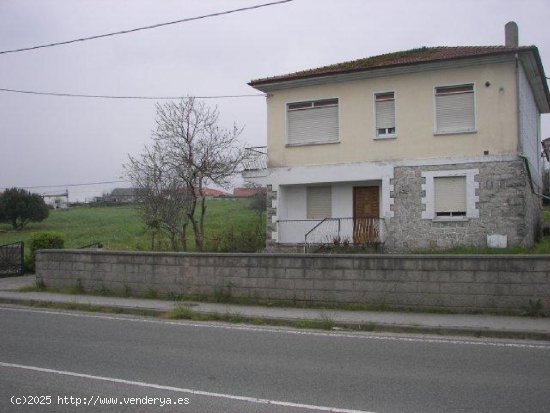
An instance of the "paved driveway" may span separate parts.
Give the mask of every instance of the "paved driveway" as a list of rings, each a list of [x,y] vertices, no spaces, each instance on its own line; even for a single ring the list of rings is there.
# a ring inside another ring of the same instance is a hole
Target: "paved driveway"
[[[0,278],[0,291],[16,291],[26,286],[34,284],[35,279],[35,275],[24,275],[26,276],[4,277]]]

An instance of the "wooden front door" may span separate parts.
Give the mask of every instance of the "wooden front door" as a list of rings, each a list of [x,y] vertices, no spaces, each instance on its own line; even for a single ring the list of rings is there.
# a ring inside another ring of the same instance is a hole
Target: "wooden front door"
[[[353,228],[353,242],[356,244],[364,244],[376,242],[378,238],[379,199],[379,193],[380,191],[378,186],[368,186],[366,187],[354,187],[353,196],[353,219],[354,223]]]

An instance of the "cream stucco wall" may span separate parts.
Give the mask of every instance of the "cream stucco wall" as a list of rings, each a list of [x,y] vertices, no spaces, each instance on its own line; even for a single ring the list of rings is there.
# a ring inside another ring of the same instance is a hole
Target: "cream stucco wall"
[[[514,61],[457,68],[395,75],[271,91],[268,100],[268,151],[270,168],[289,166],[319,165],[379,161],[392,161],[449,157],[483,156],[485,150],[491,155],[517,154],[516,75]],[[286,104],[290,102],[339,97],[340,143],[291,147],[286,146]],[[475,133],[444,135],[434,135],[434,87],[439,86],[474,82],[477,121]],[[374,93],[394,90],[396,101],[396,115],[397,139],[375,139],[374,120]],[[490,87],[484,86],[488,80]]]

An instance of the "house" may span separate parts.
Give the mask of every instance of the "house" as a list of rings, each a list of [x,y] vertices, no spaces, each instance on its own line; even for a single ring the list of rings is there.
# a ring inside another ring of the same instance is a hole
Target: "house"
[[[264,187],[252,187],[248,188],[244,187],[238,187],[233,189],[233,197],[240,198],[251,198],[259,195],[262,194],[265,196],[265,192],[266,192]]]
[[[130,203],[135,201],[136,197],[136,190],[133,188],[114,188],[110,194],[103,196],[99,202],[122,203]]]
[[[64,193],[54,194],[43,194],[41,195],[46,205],[52,209],[65,209],[69,207],[68,196],[68,189]]]
[[[221,198],[229,196],[229,194],[223,191],[211,188],[205,187],[203,188],[202,189],[202,196],[209,199],[216,198]]]
[[[248,85],[267,94],[267,168],[245,170],[243,176],[249,181],[266,183],[268,190],[268,251],[305,244],[344,241],[357,244],[382,243],[386,251],[398,252],[459,246],[532,245],[540,232],[542,180],[540,115],[550,111],[549,92],[538,49],[534,46],[518,46],[518,26],[512,21],[505,26],[505,46],[427,47],[371,57],[285,75],[253,80]]]

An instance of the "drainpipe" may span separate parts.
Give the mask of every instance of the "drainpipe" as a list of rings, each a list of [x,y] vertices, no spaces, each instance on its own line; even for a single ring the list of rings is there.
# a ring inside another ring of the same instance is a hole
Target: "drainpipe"
[[[516,110],[517,132],[517,151],[521,153],[523,149],[522,147],[521,134],[521,130],[520,126],[521,122],[520,97],[519,74],[519,56],[516,52],[514,56],[515,60],[515,66],[516,100]]]
[[[524,154],[520,153],[519,157],[523,159],[527,171],[529,183],[530,185],[531,191],[534,195],[539,197],[543,199],[550,200],[550,197],[546,196],[543,194],[538,193],[535,189],[532,181],[532,177],[529,165],[528,159]]]

